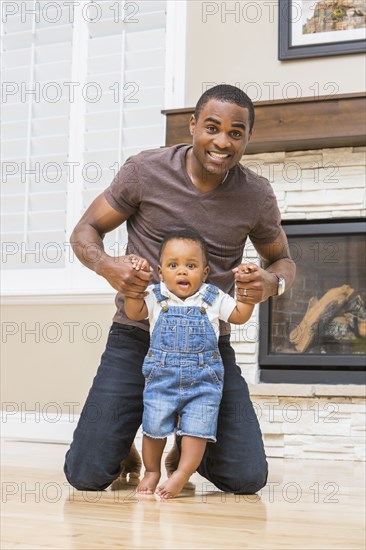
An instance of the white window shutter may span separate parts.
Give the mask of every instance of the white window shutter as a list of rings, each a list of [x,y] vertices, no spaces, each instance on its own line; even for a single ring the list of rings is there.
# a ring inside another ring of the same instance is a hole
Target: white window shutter
[[[174,3],[167,1],[120,1],[76,2],[74,6],[61,1],[48,3],[46,15],[41,13],[39,22],[29,12],[38,4],[42,7],[45,3],[28,0],[17,4],[27,7],[28,14],[24,15],[21,8],[16,14],[7,16],[2,32],[3,81],[8,83],[7,94],[2,103],[2,158],[4,165],[1,196],[1,219],[3,266],[3,291],[11,293],[40,292],[54,290],[66,292],[75,290],[106,288],[106,282],[82,266],[72,255],[68,241],[72,228],[93,199],[109,185],[120,167],[128,157],[143,150],[163,146],[165,118],[161,113],[167,94],[167,19],[171,23]],[[105,246],[108,254],[124,254],[127,239],[126,230],[122,227],[105,237]],[[65,83],[74,83],[74,100],[70,101],[70,88]],[[171,27],[168,36],[175,34]],[[33,88],[36,94],[26,93]],[[180,21],[174,23],[179,29]]]
[[[48,22],[43,18],[38,22],[34,16],[24,14],[20,9],[17,14],[8,17],[3,26],[2,43],[2,78],[7,87],[2,89],[10,92],[3,98],[2,113],[3,134],[2,153],[3,168],[2,179],[2,243],[4,254],[3,269],[38,270],[63,268],[65,264],[64,245],[66,237],[66,174],[63,162],[67,159],[69,135],[69,105],[66,99],[55,101],[62,91],[62,82],[70,80],[71,72],[70,58],[72,47],[72,26],[68,23],[65,7],[60,3],[60,21]],[[35,1],[18,3],[29,10],[37,8]],[[50,9],[47,13],[47,19],[55,19]]]

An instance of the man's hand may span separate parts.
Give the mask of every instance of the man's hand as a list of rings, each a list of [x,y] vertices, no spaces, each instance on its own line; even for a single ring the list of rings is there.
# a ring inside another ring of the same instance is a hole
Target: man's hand
[[[266,300],[271,296],[277,294],[278,280],[275,274],[265,270],[255,264],[248,263],[246,264],[241,264],[232,270],[234,274],[236,282],[236,297],[238,301],[245,303],[254,305]]]
[[[118,291],[129,297],[143,299],[147,294],[146,289],[151,280],[153,270],[145,259],[143,264],[148,269],[134,268],[135,263],[132,258],[139,258],[133,254],[128,256],[121,256],[113,258],[108,256],[99,262],[96,272],[100,275],[104,277],[113,288]]]

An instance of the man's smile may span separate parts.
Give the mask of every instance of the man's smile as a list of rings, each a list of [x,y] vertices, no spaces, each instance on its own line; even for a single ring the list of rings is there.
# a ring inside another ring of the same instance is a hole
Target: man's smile
[[[220,153],[213,151],[208,151],[208,154],[212,159],[221,161],[226,159],[230,157],[230,155],[226,153]]]

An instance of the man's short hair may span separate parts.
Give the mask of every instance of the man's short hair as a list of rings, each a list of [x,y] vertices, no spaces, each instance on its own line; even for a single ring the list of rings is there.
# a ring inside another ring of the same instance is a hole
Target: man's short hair
[[[231,85],[224,84],[220,84],[206,90],[199,99],[196,105],[194,115],[196,120],[198,120],[199,115],[203,107],[209,100],[214,99],[224,102],[232,103],[248,109],[249,114],[250,132],[252,131],[254,124],[254,106],[252,101],[247,94],[244,93],[241,89]]]
[[[200,245],[202,252],[204,262],[206,267],[209,262],[209,256],[207,244],[200,234],[194,230],[188,229],[183,230],[175,230],[168,233],[164,238],[160,245],[159,254],[159,262],[161,259],[161,257],[168,242],[175,239],[186,240],[190,240],[196,242]]]

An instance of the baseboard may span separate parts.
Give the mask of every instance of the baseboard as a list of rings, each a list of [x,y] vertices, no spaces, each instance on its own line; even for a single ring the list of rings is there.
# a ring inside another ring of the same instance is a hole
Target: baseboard
[[[78,422],[80,415],[60,414],[52,421],[46,419],[35,412],[28,411],[24,412],[12,413],[2,410],[1,413],[1,437],[7,439],[16,439],[24,441],[33,441],[70,444],[72,440],[73,434]],[[142,433],[140,428],[136,434],[135,441],[137,448],[141,449]]]
[[[27,413],[16,413],[10,414],[6,411],[1,411],[1,437],[9,439],[15,439],[39,441],[44,441],[62,443],[70,443],[80,415],[73,414],[72,419],[69,414],[60,414],[52,421],[45,419],[40,415],[27,411]]]

